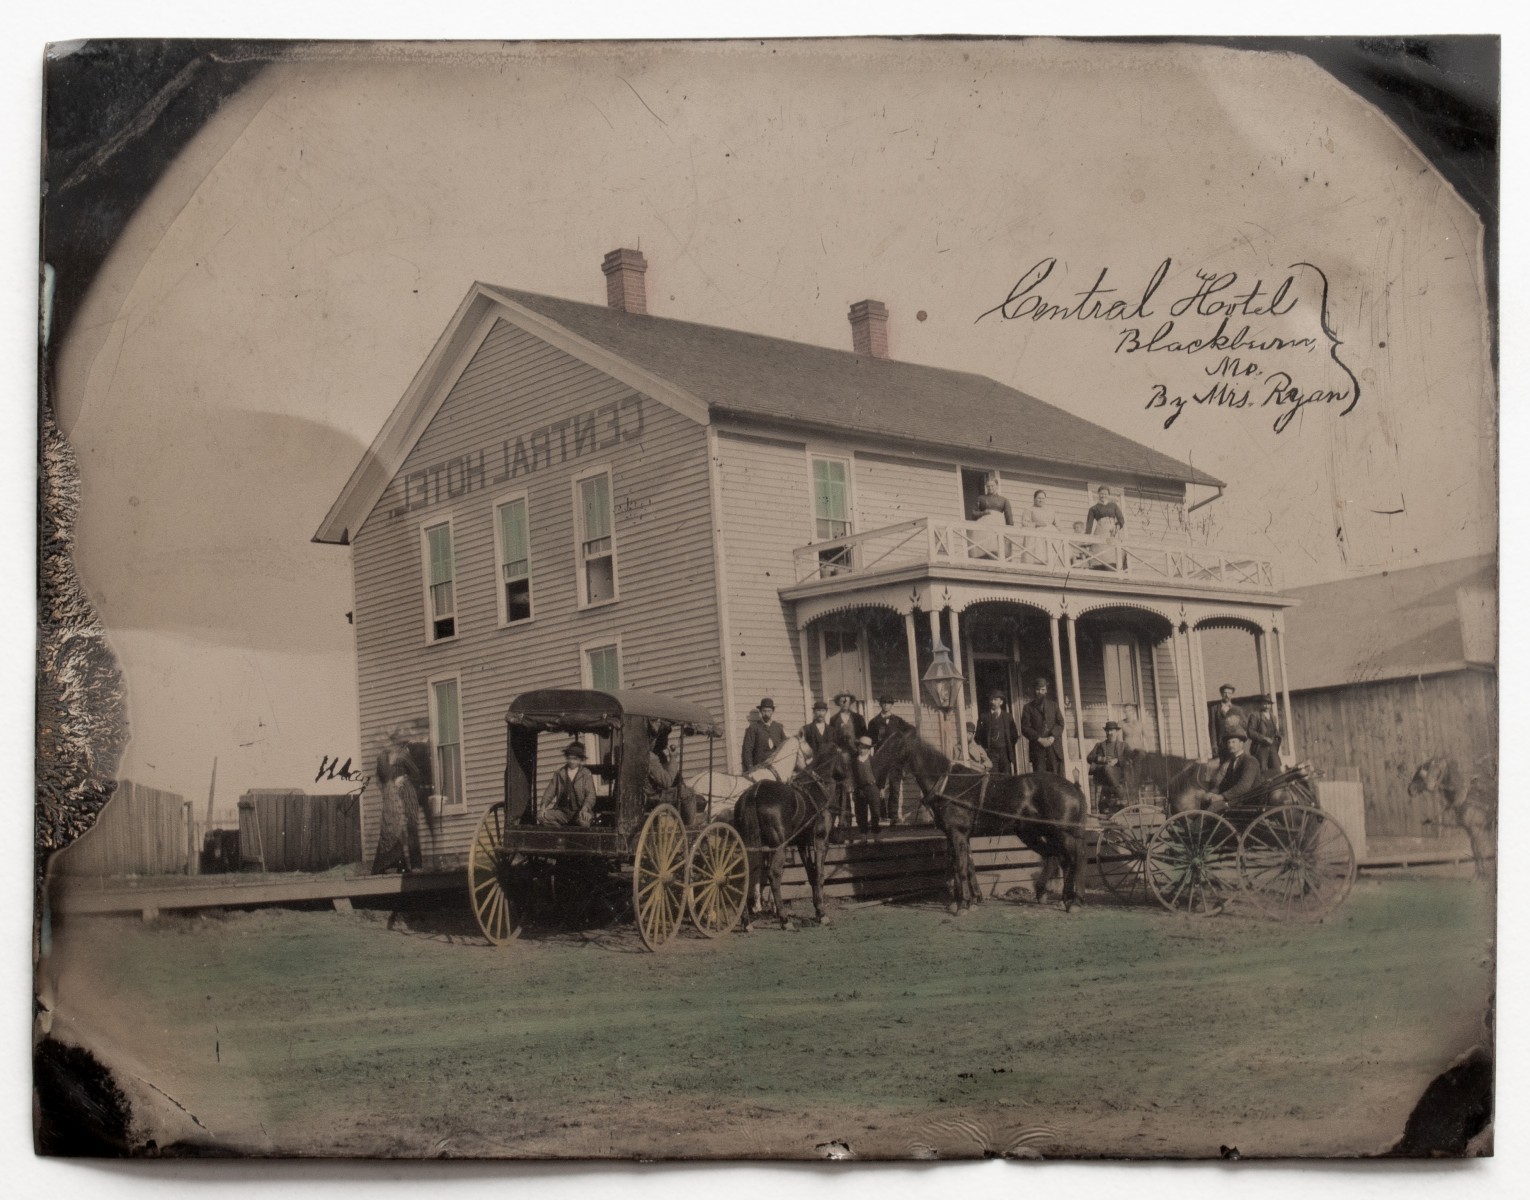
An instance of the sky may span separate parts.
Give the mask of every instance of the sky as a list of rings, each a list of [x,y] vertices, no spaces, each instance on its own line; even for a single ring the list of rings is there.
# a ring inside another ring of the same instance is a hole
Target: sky
[[[1478,220],[1386,119],[1306,60],[1208,47],[866,42],[668,46],[317,48],[259,74],[189,145],[132,222],[90,294],[58,359],[59,418],[83,465],[78,564],[126,672],[132,735],[122,775],[200,799],[217,757],[220,808],[249,786],[310,786],[324,756],[357,754],[349,551],[308,540],[474,279],[602,303],[601,255],[620,245],[645,252],[651,313],[848,349],[847,306],[868,296],[888,304],[893,357],[986,374],[1179,458],[1228,482],[1226,494],[1195,514],[1211,544],[1273,556],[1287,586],[1490,551],[1494,545],[1494,415]],[[1243,407],[1193,403],[1218,385]],[[1187,349],[1219,331],[1232,342]]]

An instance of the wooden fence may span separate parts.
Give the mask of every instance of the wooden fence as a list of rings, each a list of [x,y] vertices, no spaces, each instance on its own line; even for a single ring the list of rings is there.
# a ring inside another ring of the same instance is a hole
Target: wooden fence
[[[1454,755],[1465,770],[1480,756],[1496,754],[1497,717],[1496,676],[1490,671],[1470,669],[1432,676],[1358,683],[1291,694],[1298,756],[1318,766],[1324,779],[1356,781],[1363,785],[1366,831],[1371,837],[1451,835],[1450,825],[1440,823],[1440,800],[1434,796],[1409,797],[1407,787],[1417,766],[1436,754]]]
[[[360,797],[348,794],[313,795],[299,791],[283,792],[246,792],[238,802],[241,869],[248,870],[283,871],[319,871],[361,861]]]
[[[58,855],[53,870],[68,876],[108,876],[186,874],[197,857],[189,804],[180,795],[123,780],[88,831]]]

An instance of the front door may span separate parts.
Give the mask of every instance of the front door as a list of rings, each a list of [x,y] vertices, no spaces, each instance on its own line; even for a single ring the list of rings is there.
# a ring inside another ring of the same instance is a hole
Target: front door
[[[820,628],[820,653],[822,698],[832,702],[833,697],[843,691],[850,691],[862,705],[867,704],[869,691],[863,651],[864,631],[857,623],[826,621]]]

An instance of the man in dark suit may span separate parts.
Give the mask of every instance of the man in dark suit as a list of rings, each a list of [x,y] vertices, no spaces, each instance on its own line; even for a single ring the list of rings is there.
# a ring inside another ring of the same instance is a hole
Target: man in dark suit
[[[975,735],[976,742],[985,750],[992,765],[992,772],[1000,774],[1013,774],[1015,767],[1014,749],[1019,736],[1014,718],[1005,710],[1003,693],[995,692],[990,696],[990,710],[978,720]]]
[[[1225,738],[1235,730],[1240,733],[1247,734],[1247,715],[1242,708],[1234,704],[1235,688],[1229,684],[1223,684],[1219,689],[1221,700],[1211,711],[1209,724],[1214,755],[1221,755]]]
[[[1033,771],[1062,775],[1064,769],[1060,743],[1064,732],[1064,720],[1059,706],[1049,695],[1049,686],[1046,678],[1038,678],[1035,684],[1034,697],[1022,710],[1021,732],[1028,740],[1030,761]]]
[[[1230,805],[1236,805],[1257,788],[1261,778],[1259,764],[1248,751],[1248,736],[1238,729],[1226,735],[1220,775],[1212,789],[1221,799],[1212,805],[1213,811],[1220,811]]]
[[[1251,752],[1266,776],[1280,772],[1280,747],[1284,738],[1278,723],[1273,697],[1262,695],[1254,699],[1258,707],[1248,716],[1246,726],[1252,748]]]
[[[1126,791],[1122,761],[1128,749],[1120,724],[1112,720],[1105,724],[1105,739],[1095,745],[1087,757],[1091,777],[1101,785],[1103,797],[1108,799],[1118,808],[1123,804]]]
[[[858,698],[847,689],[835,695],[834,700],[839,709],[828,719],[830,740],[843,751],[833,771],[836,795],[836,826],[831,841],[843,842],[851,821],[852,779],[852,767],[860,738],[869,736],[865,720],[853,707]]]
[[[852,707],[857,701],[857,697],[849,691],[842,691],[833,698],[839,709],[830,717],[829,723],[830,731],[835,740],[844,747],[849,754],[854,755],[860,738],[868,735],[868,729],[864,718]]]
[[[799,735],[808,748],[810,758],[830,742],[832,735],[827,719],[828,705],[825,701],[819,700],[813,704],[813,719],[802,727]]]
[[[880,748],[892,735],[913,729],[905,719],[891,711],[895,702],[891,696],[884,695],[880,699],[880,712],[869,721],[867,728],[875,748]],[[881,795],[882,815],[889,825],[898,824],[901,801],[902,777],[898,775],[888,780],[888,786]]]
[[[785,741],[784,727],[774,720],[774,703],[772,698],[766,696],[758,704],[758,719],[751,717],[744,736],[742,752],[742,768],[745,774],[766,762]]]

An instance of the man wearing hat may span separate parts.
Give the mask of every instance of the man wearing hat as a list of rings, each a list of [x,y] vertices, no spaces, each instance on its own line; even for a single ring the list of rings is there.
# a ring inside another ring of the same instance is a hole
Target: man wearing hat
[[[857,701],[857,697],[851,692],[847,690],[834,695],[834,700],[838,708],[829,721],[831,735],[848,751],[853,754],[860,738],[868,735],[869,731],[864,718],[852,707]]]
[[[1272,775],[1281,771],[1280,748],[1283,738],[1278,722],[1273,698],[1267,694],[1254,698],[1258,707],[1248,715],[1246,726],[1254,757],[1265,775]]]
[[[810,757],[817,754],[832,738],[828,723],[828,704],[821,699],[813,704],[813,719],[802,727],[798,735],[808,747]]]
[[[1225,737],[1235,729],[1241,733],[1247,733],[1247,715],[1242,708],[1234,704],[1233,699],[1236,689],[1230,684],[1223,684],[1219,689],[1221,699],[1217,705],[1212,708],[1210,716],[1210,729],[1214,753],[1221,754]]]
[[[1021,731],[1029,743],[1029,757],[1033,771],[1063,775],[1061,743],[1065,727],[1060,707],[1049,695],[1049,685],[1046,677],[1038,677],[1034,686],[1034,697],[1022,710]]]
[[[592,826],[596,794],[593,776],[585,765],[587,754],[582,742],[575,740],[564,749],[564,765],[553,775],[541,797],[541,822],[546,824]]]
[[[1241,729],[1234,729],[1225,736],[1219,776],[1211,791],[1221,799],[1212,806],[1214,812],[1238,803],[1256,789],[1261,777],[1259,765],[1252,755],[1248,753],[1248,735]]]
[[[965,726],[966,730],[965,749],[963,761],[975,769],[986,773],[993,770],[992,760],[977,738],[978,725],[974,722],[968,721]]]
[[[833,697],[838,709],[829,719],[830,739],[843,750],[843,754],[833,773],[837,795],[836,809],[837,821],[832,840],[842,842],[851,817],[851,805],[854,791],[853,774],[853,762],[857,753],[859,740],[869,735],[865,719],[852,707],[857,701],[855,694],[845,689]]]
[[[976,744],[985,751],[991,763],[991,769],[996,773],[1013,775],[1015,765],[1014,750],[1019,734],[1014,719],[1005,709],[1003,694],[996,691],[990,695],[990,710],[981,717],[977,723],[975,733]]]
[[[880,748],[892,735],[913,729],[907,721],[893,712],[894,698],[884,694],[879,700],[880,712],[869,721],[867,729],[875,747]],[[888,789],[882,798],[883,816],[892,826],[898,824],[902,782],[901,774],[889,781]]]
[[[1095,745],[1087,757],[1091,777],[1101,785],[1102,793],[1111,796],[1117,806],[1123,803],[1126,795],[1123,760],[1128,748],[1121,725],[1112,719],[1105,724],[1105,739]]]
[[[856,827],[863,837],[868,833],[880,835],[880,820],[881,796],[870,762],[874,747],[872,738],[868,735],[862,735],[857,740],[855,757],[851,768]]]
[[[758,715],[752,714],[745,732],[742,750],[742,769],[745,774],[768,761],[785,740],[784,726],[774,721],[774,703],[772,698],[766,697],[759,702]]]

